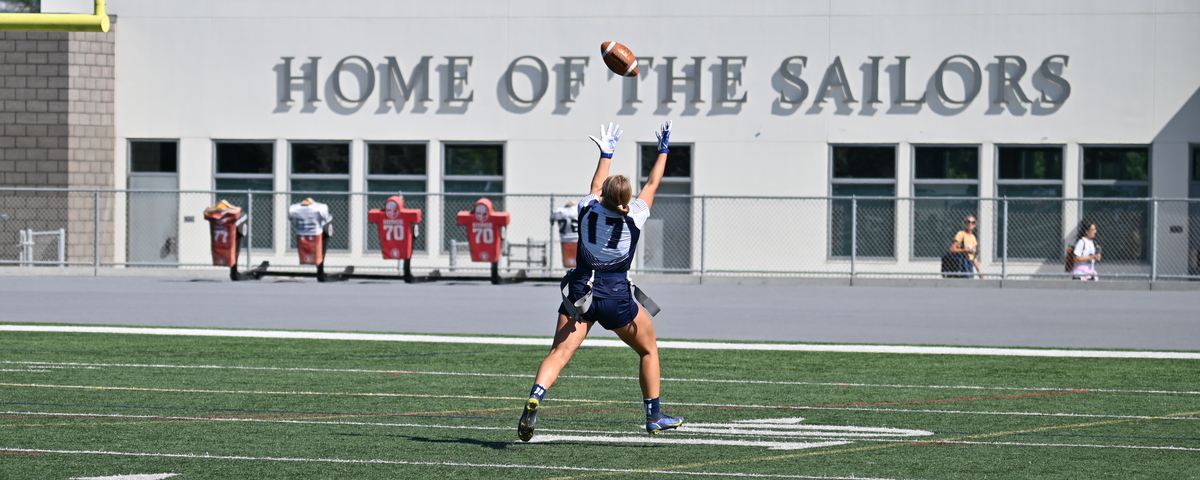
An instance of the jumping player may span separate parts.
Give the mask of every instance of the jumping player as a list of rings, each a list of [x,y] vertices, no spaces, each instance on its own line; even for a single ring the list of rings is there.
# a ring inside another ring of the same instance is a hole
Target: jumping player
[[[684,418],[664,415],[660,408],[660,365],[654,328],[650,315],[634,301],[627,274],[631,264],[642,227],[649,216],[651,206],[665,169],[671,125],[668,121],[657,132],[659,153],[647,181],[637,199],[632,201],[632,185],[627,177],[620,175],[608,176],[612,156],[622,131],[616,126],[601,127],[600,138],[589,137],[600,148],[600,157],[591,183],[590,194],[578,202],[580,230],[576,268],[568,272],[565,280],[569,293],[559,310],[556,331],[551,350],[540,366],[518,425],[518,437],[528,442],[533,436],[538,408],[545,395],[585,338],[595,322],[614,332],[640,356],[640,385],[644,400],[647,432],[652,435],[684,424]],[[572,302],[570,311],[565,302]]]

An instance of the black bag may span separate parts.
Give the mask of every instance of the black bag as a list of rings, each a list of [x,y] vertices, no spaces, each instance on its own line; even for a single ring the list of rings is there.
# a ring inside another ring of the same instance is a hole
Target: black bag
[[[966,263],[969,261],[965,254],[948,252],[941,257],[941,270],[944,278],[962,278],[966,277],[967,268]]]

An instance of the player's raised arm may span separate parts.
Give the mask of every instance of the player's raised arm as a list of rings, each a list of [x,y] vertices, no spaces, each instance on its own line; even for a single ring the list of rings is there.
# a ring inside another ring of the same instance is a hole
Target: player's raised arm
[[[607,128],[602,124],[600,127],[600,138],[593,136],[588,136],[600,148],[600,156],[595,174],[591,182],[590,194],[601,195],[602,186],[604,181],[608,176],[611,164],[611,159],[615,150],[616,145],[622,133],[618,125],[615,125],[610,122]]]
[[[671,132],[672,122],[670,121],[664,123],[656,133],[659,143],[658,155],[650,172],[646,183],[641,190],[638,198],[644,201],[649,209],[652,205],[653,201],[662,178],[664,174],[669,144],[669,137]]]

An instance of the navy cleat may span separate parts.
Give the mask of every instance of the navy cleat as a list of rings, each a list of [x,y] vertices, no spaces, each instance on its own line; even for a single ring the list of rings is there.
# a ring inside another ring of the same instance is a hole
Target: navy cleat
[[[521,440],[527,442],[532,438],[535,428],[537,411],[540,403],[538,399],[530,397],[527,401],[522,415],[519,421],[518,428],[518,435]]]
[[[674,429],[684,424],[685,419],[682,417],[672,417],[664,415],[660,415],[657,419],[653,419],[648,416],[647,419],[646,428],[649,434],[657,434],[665,430]]]

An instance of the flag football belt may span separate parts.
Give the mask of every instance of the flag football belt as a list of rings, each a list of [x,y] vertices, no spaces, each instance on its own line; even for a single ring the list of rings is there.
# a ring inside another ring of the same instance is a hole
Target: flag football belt
[[[563,307],[571,318],[577,321],[582,321],[582,314],[586,313],[590,308],[593,298],[592,286],[595,278],[594,270],[588,278],[586,291],[583,296],[574,302],[569,301],[569,279],[573,270],[569,270],[560,283]],[[649,315],[654,316],[661,311],[661,307],[639,287],[630,280],[630,285],[635,300],[644,307]]]

